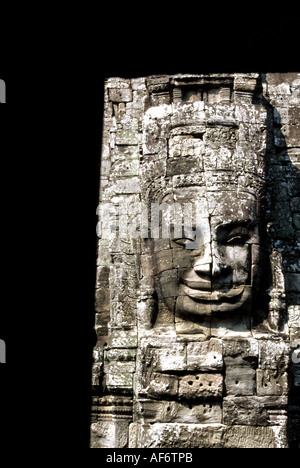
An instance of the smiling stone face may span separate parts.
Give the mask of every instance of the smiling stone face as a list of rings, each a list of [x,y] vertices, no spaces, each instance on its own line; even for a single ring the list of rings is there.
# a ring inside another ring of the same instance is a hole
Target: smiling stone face
[[[172,255],[173,272],[164,271],[156,276],[156,281],[159,288],[161,299],[170,299],[177,290],[175,310],[177,315],[183,318],[193,316],[207,316],[230,313],[249,314],[251,310],[252,290],[255,284],[255,266],[259,261],[259,237],[257,221],[257,205],[255,197],[246,193],[230,191],[214,193],[207,193],[203,198],[203,187],[188,187],[174,190],[174,201],[183,206],[185,202],[194,206],[190,229],[182,229],[182,237],[173,235],[171,240],[170,259]]]

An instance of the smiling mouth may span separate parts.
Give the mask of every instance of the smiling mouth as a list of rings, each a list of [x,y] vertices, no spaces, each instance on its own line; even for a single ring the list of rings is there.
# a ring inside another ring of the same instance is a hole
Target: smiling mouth
[[[228,292],[220,291],[211,291],[211,289],[205,288],[198,289],[196,288],[192,288],[182,283],[182,291],[191,298],[197,301],[221,302],[231,302],[236,300],[240,298],[244,291],[245,287],[244,285],[236,287],[232,287]]]

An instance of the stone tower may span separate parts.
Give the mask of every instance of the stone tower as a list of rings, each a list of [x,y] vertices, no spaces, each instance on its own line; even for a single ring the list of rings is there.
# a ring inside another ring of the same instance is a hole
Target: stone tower
[[[299,403],[300,287],[299,241],[300,225],[300,74],[237,74],[162,75],[130,79],[110,78],[105,81],[105,96],[97,234],[99,238],[96,289],[95,324],[98,340],[94,351],[91,444],[93,448],[156,447],[163,448],[298,447],[300,442],[299,425]]]

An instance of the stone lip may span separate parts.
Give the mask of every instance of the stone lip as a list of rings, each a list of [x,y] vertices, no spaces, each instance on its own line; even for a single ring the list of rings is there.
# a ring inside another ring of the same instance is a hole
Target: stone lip
[[[233,300],[238,300],[242,295],[244,291],[244,286],[239,287],[230,289],[228,292],[220,291],[207,291],[189,287],[185,285],[182,285],[182,289],[187,295],[193,299],[198,300],[205,301],[209,301],[222,302],[220,301],[230,302]]]

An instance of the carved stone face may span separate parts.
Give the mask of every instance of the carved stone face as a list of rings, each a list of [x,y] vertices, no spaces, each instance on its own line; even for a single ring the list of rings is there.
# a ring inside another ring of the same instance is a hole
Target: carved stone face
[[[173,271],[168,270],[161,272],[156,276],[156,283],[159,289],[161,299],[169,303],[171,298],[175,298],[175,313],[181,317],[222,315],[235,313],[244,314],[249,314],[251,310],[252,289],[255,285],[255,273],[259,260],[259,240],[257,220],[257,204],[254,196],[247,193],[234,191],[204,192],[204,187],[185,187],[174,190],[173,201],[180,204],[189,203],[195,207],[193,219],[194,234],[183,231],[182,237],[172,235],[171,246]],[[170,202],[170,195],[165,200]]]

